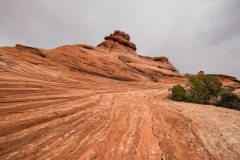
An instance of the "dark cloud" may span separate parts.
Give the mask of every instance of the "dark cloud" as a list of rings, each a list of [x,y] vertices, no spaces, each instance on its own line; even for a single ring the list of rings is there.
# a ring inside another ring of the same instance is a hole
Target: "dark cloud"
[[[238,71],[240,67],[240,4],[240,0],[205,0],[193,1],[185,0],[181,1],[171,0],[167,1],[161,0],[157,0],[149,2],[143,0],[135,1],[131,0],[125,1],[110,1],[104,0],[100,1],[94,0],[73,0],[69,1],[63,0],[54,1],[40,0],[37,1],[27,0],[16,1],[10,0],[0,2],[0,46],[12,46],[18,43],[33,46],[45,48],[53,48],[61,45],[81,43],[89,44],[94,46],[103,41],[103,37],[117,29],[122,30],[130,34],[132,40],[137,46],[137,53],[150,56],[167,56],[174,65],[183,73],[189,72],[196,73],[200,70],[204,70],[207,73],[219,73],[232,75],[240,79],[240,72]]]

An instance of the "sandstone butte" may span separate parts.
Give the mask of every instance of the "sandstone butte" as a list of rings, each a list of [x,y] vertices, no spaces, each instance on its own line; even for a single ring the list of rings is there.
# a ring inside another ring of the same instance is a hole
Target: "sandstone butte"
[[[90,159],[122,159],[131,160],[135,159],[188,160],[216,159],[221,160],[240,160],[240,111],[208,105],[201,105],[172,101],[166,98],[172,86],[178,84],[186,85],[187,77],[181,75],[177,69],[171,64],[168,58],[163,56],[155,57],[140,56],[136,52],[137,48],[135,44],[130,41],[130,35],[120,31],[115,31],[112,35],[106,36],[104,41],[96,47],[83,44],[68,45],[49,50],[30,47],[18,44],[14,47],[0,47],[0,159],[30,159],[35,160],[58,159],[79,160]],[[236,78],[220,74],[216,76],[221,80],[224,86],[234,86],[239,94],[240,83]],[[204,74],[203,70],[198,74]]]

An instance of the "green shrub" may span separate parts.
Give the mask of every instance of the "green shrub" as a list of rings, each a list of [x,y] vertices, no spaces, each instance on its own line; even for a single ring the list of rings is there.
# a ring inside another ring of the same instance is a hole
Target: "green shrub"
[[[227,90],[223,91],[220,95],[220,99],[217,104],[219,106],[226,107],[224,108],[229,108],[233,109],[240,110],[240,97],[239,99],[238,95],[233,92],[229,90]]]
[[[211,75],[201,75],[197,76],[193,76],[189,78],[188,83],[186,86],[187,89],[180,85],[175,85],[172,89],[172,93],[167,97],[169,98],[176,101],[181,101],[194,103],[203,104],[209,104],[210,102],[223,107],[233,109],[240,110],[240,97],[231,90],[233,90],[232,88],[224,89],[222,88],[222,84],[215,76]]]
[[[209,103],[210,100],[214,100],[218,98],[219,93],[221,93],[222,89],[222,84],[215,76],[211,75],[201,75],[197,76],[194,76],[189,78],[188,84],[185,86],[189,87],[187,99],[188,102],[203,104],[205,104]]]
[[[182,86],[178,84],[179,85],[175,85],[172,89],[172,94],[168,97],[171,99],[177,101],[185,101],[186,99],[186,91],[183,86]]]
[[[231,86],[227,86],[227,89],[230,91],[235,91],[235,88]]]

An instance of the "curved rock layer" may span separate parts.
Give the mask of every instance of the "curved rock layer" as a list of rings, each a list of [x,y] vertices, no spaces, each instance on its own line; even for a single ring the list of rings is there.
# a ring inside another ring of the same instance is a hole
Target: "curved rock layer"
[[[87,45],[73,45],[60,47],[50,50],[39,49],[22,46],[0,48],[0,159],[70,159],[157,159],[166,160],[177,159],[181,160],[192,159],[218,159],[222,160],[239,159],[240,143],[240,112],[208,105],[201,105],[173,102],[166,99],[169,89],[177,83],[183,84],[187,81],[180,76],[178,71],[169,70],[171,64],[163,58],[156,62],[151,58],[141,57],[119,52],[107,53],[103,50]],[[44,58],[40,53],[45,54]]]

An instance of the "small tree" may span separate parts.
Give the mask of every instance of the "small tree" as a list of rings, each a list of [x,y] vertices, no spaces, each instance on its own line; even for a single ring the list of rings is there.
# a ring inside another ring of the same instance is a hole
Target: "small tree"
[[[222,90],[222,84],[215,76],[211,75],[201,75],[197,76],[193,76],[189,78],[188,83],[186,86],[187,87],[187,91],[180,85],[179,84],[174,86],[172,90],[172,95],[168,96],[172,99],[178,101],[185,101],[193,103],[206,104],[208,104],[210,100],[216,100],[221,92]]]
[[[188,83],[186,86],[187,90],[179,84],[174,86],[172,89],[172,94],[168,96],[171,99],[177,101],[182,101],[201,104],[209,104],[210,101],[214,102],[216,105],[224,107],[233,109],[240,110],[240,97],[229,89],[226,89],[228,90],[222,88],[222,84],[215,76],[211,75],[201,75],[197,76],[193,76],[189,78]]]
[[[172,89],[172,95],[169,96],[170,99],[177,101],[185,101],[186,99],[186,91],[183,86],[182,86],[178,84],[179,85],[175,85]]]
[[[187,85],[189,88],[188,92],[187,101],[194,103],[207,104],[211,99],[216,100],[214,99],[218,98],[218,94],[222,91],[222,84],[215,76],[211,75],[200,75],[198,76],[190,77]]]

